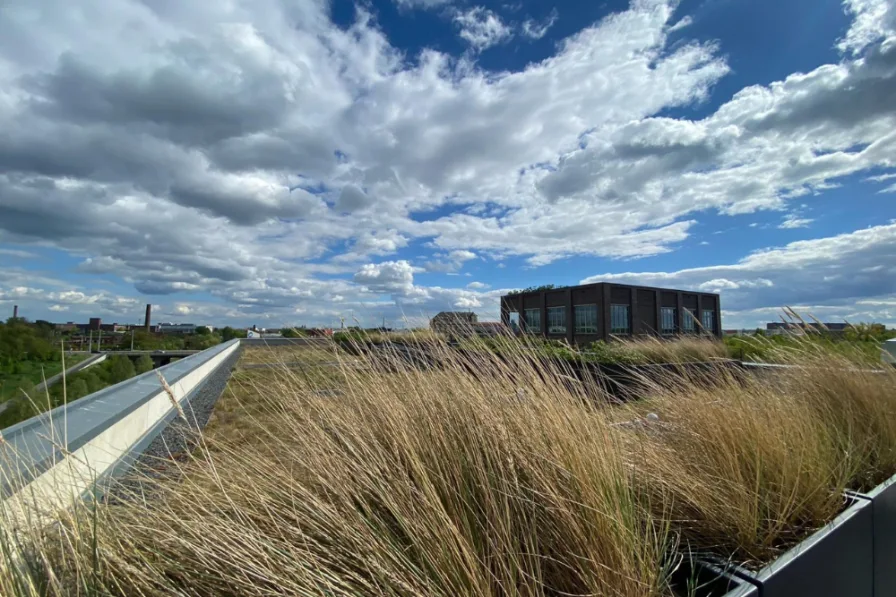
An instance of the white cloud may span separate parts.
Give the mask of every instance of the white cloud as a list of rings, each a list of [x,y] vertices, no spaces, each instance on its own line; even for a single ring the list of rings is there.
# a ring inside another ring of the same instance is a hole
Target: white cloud
[[[736,325],[725,323],[726,327],[752,326],[756,321],[749,319],[753,312],[771,312],[787,305],[805,305],[831,307],[827,312],[847,313],[855,311],[854,307],[860,300],[874,299],[896,300],[896,223],[825,238],[794,242],[782,247],[757,251],[731,265],[719,265],[665,272],[606,274],[585,278],[582,283],[605,281],[721,292],[723,307]],[[874,313],[865,309],[862,316],[869,317]]]
[[[486,289],[490,287],[489,285],[478,281],[474,281],[467,284],[467,288],[475,290],[481,290]]]
[[[789,229],[808,228],[814,221],[814,219],[808,218],[801,218],[794,214],[788,214],[778,226],[779,229]]]
[[[559,16],[555,8],[548,17],[541,21],[536,21],[532,19],[528,19],[523,22],[520,32],[524,36],[531,39],[540,39],[544,37],[548,31],[555,23]]]
[[[449,252],[449,258],[453,260],[462,262],[472,260],[478,257],[476,253],[468,250],[457,250]]]
[[[370,289],[374,292],[404,294],[411,292],[413,288],[413,275],[415,270],[408,261],[389,261],[376,264],[365,264],[354,276],[354,281]]]
[[[168,297],[160,308],[173,315],[180,303],[205,316],[237,320],[302,316],[319,323],[381,300],[352,278],[371,260],[397,264],[396,251],[428,246],[434,254],[415,257],[461,269],[452,251],[471,251],[484,258],[519,256],[538,266],[575,254],[625,260],[674,251],[706,212],[734,214],[794,208],[848,175],[896,167],[895,46],[889,41],[893,11],[878,0],[850,0],[846,6],[855,19],[843,42],[843,60],[765,85],[743,89],[702,120],[655,116],[704,100],[729,69],[714,42],[668,37],[688,21],[672,0],[642,0],[558,43],[554,55],[515,71],[484,72],[473,53],[457,58],[429,49],[410,59],[391,43],[364,9],[346,30],[331,23],[326,3],[310,0],[184,4],[97,0],[79,2],[6,0],[0,32],[0,241],[13,252],[51,246],[82,259],[77,274],[125,281],[134,287],[133,296],[106,295],[92,303],[50,302],[49,293],[69,290],[96,297],[96,290],[60,288],[54,274],[14,271],[6,265],[25,256],[4,253],[0,290],[34,288],[24,300],[34,305],[70,304],[104,313],[139,311],[146,297]],[[419,287],[411,278],[399,293],[403,305],[491,304],[485,292]],[[474,47],[507,39],[510,27],[486,9],[467,7],[460,22]],[[178,301],[186,292],[208,294],[208,301]],[[432,7],[443,2],[402,0],[401,4]]]
[[[859,53],[874,42],[892,35],[896,29],[896,8],[891,0],[844,0],[843,4],[846,11],[853,16],[853,21],[846,35],[838,44],[838,48],[843,52]]]
[[[668,32],[674,32],[686,28],[693,24],[693,19],[689,16],[685,16],[674,24],[668,28]]]
[[[489,9],[480,6],[471,8],[465,11],[458,11],[454,17],[454,21],[460,29],[459,36],[470,44],[474,50],[480,51],[508,40],[512,35],[512,29],[503,23],[498,15]]]

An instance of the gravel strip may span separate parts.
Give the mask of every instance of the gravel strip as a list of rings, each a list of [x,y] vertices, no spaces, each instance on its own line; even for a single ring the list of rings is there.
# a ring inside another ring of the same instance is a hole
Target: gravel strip
[[[116,503],[139,495],[145,498],[147,491],[152,485],[152,479],[176,475],[178,469],[171,461],[185,462],[197,444],[198,432],[206,426],[217,401],[222,394],[239,359],[241,351],[239,349],[224,361],[193,395],[190,401],[184,405],[184,413],[189,423],[177,416],[158,434],[143,451],[126,474],[116,479],[105,493],[104,500],[110,503]]]

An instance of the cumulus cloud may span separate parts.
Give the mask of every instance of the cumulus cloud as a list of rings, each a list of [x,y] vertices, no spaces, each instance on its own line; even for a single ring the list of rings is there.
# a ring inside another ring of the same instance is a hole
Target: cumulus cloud
[[[883,38],[891,37],[896,31],[896,7],[891,0],[844,0],[843,4],[846,11],[853,16],[853,21],[845,37],[838,43],[838,47],[841,51],[856,54],[860,52],[869,45]]]
[[[826,313],[855,314],[858,301],[873,299],[892,301],[896,295],[896,223],[830,237],[794,242],[785,246],[757,251],[733,264],[693,268],[670,272],[656,272],[604,274],[586,278],[581,282],[615,281],[626,283],[696,289],[721,293],[723,307],[731,318],[732,327],[739,327],[757,313],[772,313],[786,305],[818,306],[827,305]],[[866,308],[861,310],[864,316],[894,322],[896,318],[884,310],[876,314]]]
[[[480,51],[509,39],[512,35],[512,29],[503,23],[497,13],[480,6],[471,8],[465,11],[458,11],[453,18],[459,29],[459,36],[467,42],[475,51]]]
[[[238,320],[293,317],[299,311],[311,322],[326,322],[353,308],[382,307],[380,293],[423,308],[462,304],[491,310],[490,294],[467,289],[428,288],[407,280],[396,290],[377,283],[361,263],[401,263],[394,254],[413,245],[432,248],[419,262],[462,267],[457,250],[491,258],[518,256],[537,266],[575,255],[629,260],[674,251],[706,212],[733,214],[786,208],[824,192],[845,176],[895,167],[896,44],[892,43],[893,4],[879,0],[847,0],[852,24],[841,42],[842,59],[773,83],[747,87],[700,120],[659,116],[704,100],[729,69],[719,48],[711,41],[680,38],[687,19],[672,0],[641,0],[559,42],[552,56],[514,71],[488,72],[478,65],[475,51],[456,58],[428,48],[409,61],[363,8],[347,29],[332,24],[326,3],[310,0],[187,4],[97,0],[79,2],[6,0],[0,28],[0,235],[3,246],[0,291],[31,287],[30,304],[89,309],[137,309],[151,294],[172,317],[181,303],[208,317]],[[135,289],[91,303],[52,301],[50,293],[72,290],[97,297],[91,288],[60,288],[51,275],[8,268],[33,246],[54,247],[82,260],[75,273],[123,281]],[[484,7],[444,8],[474,49],[510,40],[510,26]],[[430,7],[449,3],[436,0],[398,0],[404,6]],[[182,302],[183,293],[203,293],[209,300]],[[519,30],[532,38],[549,20]]]

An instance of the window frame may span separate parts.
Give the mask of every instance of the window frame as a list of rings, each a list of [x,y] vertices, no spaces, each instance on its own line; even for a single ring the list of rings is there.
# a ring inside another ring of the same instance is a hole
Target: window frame
[[[631,305],[625,304],[610,304],[610,318],[611,326],[610,331],[611,335],[632,335],[632,312]],[[618,308],[624,308],[626,315],[626,326],[625,331],[619,331],[623,329],[615,325],[617,323],[614,310]]]
[[[566,319],[567,315],[565,306],[551,306],[546,308],[546,324],[545,328],[548,334],[555,335],[566,335],[568,326]],[[559,319],[562,321],[562,325],[553,326],[552,322],[552,313],[555,317],[558,310],[562,312],[562,317]]]
[[[701,309],[701,324],[704,331],[710,334],[714,334],[715,332],[714,326],[715,322],[715,309]],[[709,325],[707,325],[706,318],[707,313],[710,316]]]
[[[530,308],[528,309],[523,309],[524,321],[524,328],[527,333],[541,333],[541,308]],[[530,313],[534,313],[536,316],[535,320],[535,325],[532,324],[532,320],[530,320]]]
[[[676,333],[678,328],[677,323],[677,307],[669,307],[661,306],[660,311],[660,334],[666,336],[673,335]],[[671,327],[667,328],[666,325],[665,314],[671,314]]]
[[[682,333],[689,334],[693,334],[697,332],[697,321],[696,316],[692,310],[686,307],[683,307],[683,315],[681,325]]]
[[[574,325],[574,333],[578,334],[587,335],[585,334],[595,335],[599,334],[599,322],[598,305],[595,303],[590,303],[586,304],[573,305]],[[593,326],[580,326],[579,309],[593,309]]]

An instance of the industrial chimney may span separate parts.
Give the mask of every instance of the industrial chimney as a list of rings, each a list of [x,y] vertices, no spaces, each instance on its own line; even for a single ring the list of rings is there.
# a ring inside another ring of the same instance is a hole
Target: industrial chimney
[[[14,320],[17,319],[18,309],[18,305],[14,305],[13,318]]]
[[[145,316],[144,331],[149,332],[151,324],[151,304],[147,304],[146,307]]]

